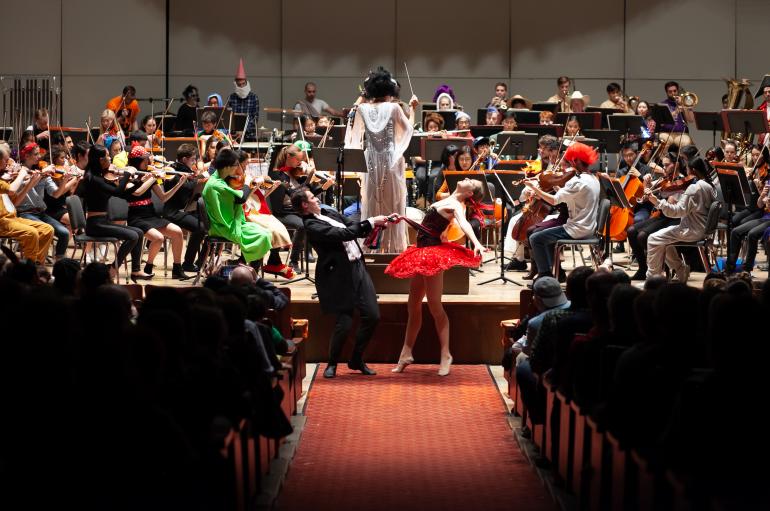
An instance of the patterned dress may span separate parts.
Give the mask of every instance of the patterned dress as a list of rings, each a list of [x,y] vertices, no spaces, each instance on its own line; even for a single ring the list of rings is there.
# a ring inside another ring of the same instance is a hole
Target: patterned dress
[[[353,126],[347,128],[345,148],[362,148],[364,136],[366,137],[365,155],[367,164],[367,170],[362,179],[361,219],[394,213],[404,216],[406,212],[406,189],[404,153],[412,136],[413,128],[400,106],[395,103],[384,102],[380,103],[364,103],[358,106]],[[402,223],[388,228],[383,233],[380,250],[390,253],[399,253],[405,250],[408,242],[406,225]]]

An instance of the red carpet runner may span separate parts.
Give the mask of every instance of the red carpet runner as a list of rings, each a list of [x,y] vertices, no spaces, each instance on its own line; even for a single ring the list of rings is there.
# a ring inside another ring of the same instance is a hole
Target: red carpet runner
[[[555,506],[537,477],[520,452],[505,419],[504,406],[485,365],[453,366],[451,375],[443,378],[436,375],[437,366],[409,366],[403,374],[391,374],[392,365],[373,365],[379,375],[370,378],[351,372],[340,363],[337,379],[329,380],[322,378],[323,364],[319,369],[308,399],[307,422],[296,456],[292,462],[277,505],[282,510],[484,510],[555,510]]]

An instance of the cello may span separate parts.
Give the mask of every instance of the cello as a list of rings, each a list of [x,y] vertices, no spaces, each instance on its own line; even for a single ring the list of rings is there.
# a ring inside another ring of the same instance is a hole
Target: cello
[[[638,177],[631,174],[632,170],[636,170],[636,167],[645,153],[652,148],[652,141],[648,141],[640,149],[639,153],[629,169],[627,174],[620,179],[626,198],[632,207],[643,198],[644,190],[644,186],[642,182]],[[626,238],[626,230],[633,224],[634,218],[633,209],[613,205],[610,209],[609,231],[610,239],[623,242]],[[652,159],[657,155],[653,155]]]

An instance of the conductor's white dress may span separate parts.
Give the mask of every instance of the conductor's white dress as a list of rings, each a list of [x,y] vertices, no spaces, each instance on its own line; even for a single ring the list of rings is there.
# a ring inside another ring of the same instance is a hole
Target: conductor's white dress
[[[406,189],[404,152],[408,146],[414,129],[399,104],[389,102],[363,103],[358,106],[353,125],[347,129],[345,148],[363,148],[364,134],[366,139],[365,154],[368,172],[362,178],[361,218],[365,219],[373,216],[397,213],[402,216],[406,214]],[[399,253],[406,249],[407,241],[406,223],[402,222],[397,224],[389,224],[383,233],[381,251],[391,253]]]

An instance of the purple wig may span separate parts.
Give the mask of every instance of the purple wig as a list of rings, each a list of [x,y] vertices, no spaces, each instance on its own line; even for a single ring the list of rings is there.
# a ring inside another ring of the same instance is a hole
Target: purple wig
[[[439,95],[443,93],[447,93],[451,97],[454,102],[456,102],[456,98],[453,90],[450,86],[446,84],[441,84],[436,90],[433,97],[433,102],[437,102],[436,101]]]

